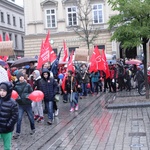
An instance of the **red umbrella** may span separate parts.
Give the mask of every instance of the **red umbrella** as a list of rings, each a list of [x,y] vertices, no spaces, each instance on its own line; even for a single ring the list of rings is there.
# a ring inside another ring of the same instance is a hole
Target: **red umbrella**
[[[127,60],[126,59],[125,64],[128,64],[133,65],[133,64],[137,65],[138,63],[138,65],[143,63],[141,62],[143,61],[136,59],[129,59],[131,60]]]

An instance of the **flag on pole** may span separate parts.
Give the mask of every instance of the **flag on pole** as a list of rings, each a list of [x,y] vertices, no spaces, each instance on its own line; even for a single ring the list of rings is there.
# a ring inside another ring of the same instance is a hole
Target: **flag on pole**
[[[104,71],[106,74],[106,80],[109,76],[110,78],[110,72],[109,68],[106,57],[104,50],[103,48],[102,52],[101,56],[102,54],[102,59],[104,62],[105,67],[105,71]]]
[[[48,61],[52,63],[56,58],[56,55],[53,50],[49,42],[50,37],[50,33],[48,30],[48,33],[46,37],[46,39],[44,45],[45,48],[48,49],[49,52],[48,57]]]
[[[64,62],[66,62],[68,57],[68,52],[67,47],[65,41],[63,41],[63,44],[64,56],[62,60]]]
[[[7,33],[5,36],[5,41],[10,41],[9,36]]]
[[[68,62],[67,70],[72,70],[70,71],[75,72],[75,69],[73,63],[73,58],[74,52],[72,51],[71,55],[70,53],[70,58]]]

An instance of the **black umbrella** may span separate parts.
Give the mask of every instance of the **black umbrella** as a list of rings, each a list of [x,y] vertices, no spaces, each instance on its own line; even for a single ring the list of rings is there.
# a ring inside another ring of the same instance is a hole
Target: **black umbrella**
[[[12,67],[20,67],[28,65],[32,62],[34,63],[38,61],[37,60],[36,58],[22,57],[24,58],[21,58],[15,61],[14,62],[11,66]]]

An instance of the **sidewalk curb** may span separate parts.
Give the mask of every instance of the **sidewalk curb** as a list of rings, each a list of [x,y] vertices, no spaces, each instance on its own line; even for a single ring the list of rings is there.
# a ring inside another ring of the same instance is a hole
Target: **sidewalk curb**
[[[108,109],[113,109],[126,108],[131,108],[144,107],[150,107],[150,102],[144,102],[140,103],[134,103],[120,104],[109,104],[105,107]]]

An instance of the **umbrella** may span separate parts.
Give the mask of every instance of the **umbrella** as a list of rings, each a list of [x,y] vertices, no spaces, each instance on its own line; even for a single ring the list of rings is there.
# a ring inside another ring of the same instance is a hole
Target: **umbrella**
[[[133,64],[137,65],[142,63],[142,61],[137,59],[130,59],[132,60],[127,60],[126,59],[125,64],[130,64],[135,65]]]
[[[0,65],[2,66],[6,66],[7,64],[4,60],[0,59]]]
[[[34,58],[25,57],[21,58],[15,61],[14,62],[11,66],[12,67],[20,67],[28,65],[32,62],[35,62],[33,63],[37,62],[37,59],[35,58]]]

